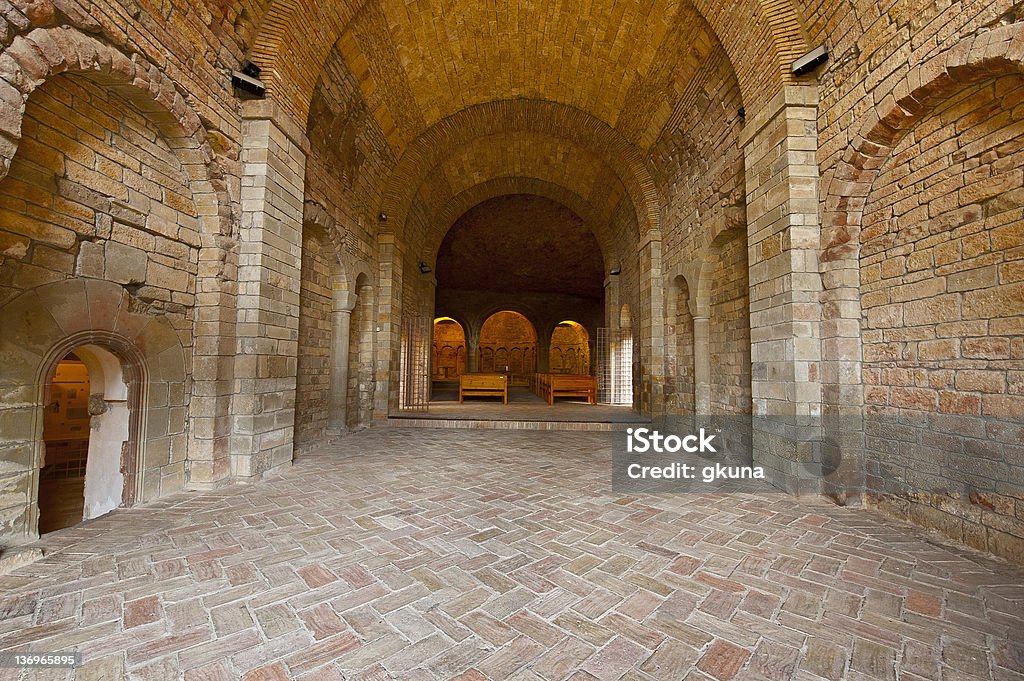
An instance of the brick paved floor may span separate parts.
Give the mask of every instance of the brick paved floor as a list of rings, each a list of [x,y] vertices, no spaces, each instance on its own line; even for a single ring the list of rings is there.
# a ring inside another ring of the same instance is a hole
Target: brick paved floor
[[[936,542],[921,532],[865,512],[778,495],[700,493],[639,498],[608,494],[608,434],[381,429],[353,435],[327,453],[302,457],[289,469],[258,484],[178,497],[105,517],[46,537],[47,558],[0,579],[0,649],[83,652],[86,660],[76,679],[451,679],[1024,679],[1024,571]],[[6,668],[0,678],[72,679],[61,669],[23,675]]]

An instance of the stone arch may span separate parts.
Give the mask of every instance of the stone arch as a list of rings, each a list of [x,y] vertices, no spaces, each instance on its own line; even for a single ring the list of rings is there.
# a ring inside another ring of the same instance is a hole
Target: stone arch
[[[616,130],[587,112],[567,105],[537,100],[515,99],[490,102],[463,109],[431,126],[410,143],[396,164],[383,191],[381,213],[395,218],[394,225],[404,225],[416,194],[426,177],[452,150],[479,138],[506,132],[528,132],[541,134],[568,141],[600,158],[614,171],[625,188],[636,216],[640,233],[659,233],[661,220],[657,188],[641,151],[622,137]]]
[[[911,69],[886,92],[876,94],[877,106],[867,112],[828,181],[825,189],[822,240],[822,263],[842,262],[857,252],[861,220],[868,195],[882,165],[897,143],[940,102],[964,87],[1002,75],[1024,72],[1024,41],[1020,39],[1021,23],[999,27],[965,40]],[[825,288],[835,288],[839,282],[833,282]]]
[[[133,402],[138,405],[131,418],[128,465],[126,477],[135,481],[125,488],[125,506],[138,501],[148,501],[184,488],[187,440],[185,421],[189,395],[186,356],[179,334],[163,317],[151,314],[118,284],[97,280],[70,279],[30,289],[0,308],[0,362],[6,368],[0,380],[0,432],[0,456],[6,463],[6,483],[24,489],[26,502],[0,511],[0,542],[17,544],[34,538],[38,506],[33,496],[37,487],[42,427],[43,387],[56,362],[76,347],[91,343],[119,357]]]
[[[465,212],[489,199],[509,194],[531,194],[544,197],[560,203],[571,209],[588,224],[595,227],[594,233],[602,252],[606,269],[613,260],[612,254],[614,250],[610,236],[597,226],[610,222],[610,218],[599,213],[596,206],[569,188],[537,179],[517,176],[507,176],[489,179],[453,196],[429,223],[437,228],[431,234],[424,250],[432,259],[431,265],[436,265],[436,257],[447,231]]]
[[[6,175],[21,139],[21,126],[26,104],[31,93],[49,78],[66,73],[91,75],[121,94],[144,111],[167,132],[166,137],[188,171],[194,194],[209,193],[215,195],[214,207],[205,214],[209,220],[230,216],[231,205],[225,189],[216,190],[211,181],[221,177],[222,173],[199,116],[193,111],[170,78],[139,54],[130,56],[72,27],[36,28],[17,37],[0,56],[0,72],[8,85],[4,98],[17,112],[0,127],[0,133],[10,142],[0,146],[0,178]],[[212,225],[203,231],[230,236],[230,225]]]
[[[862,372],[860,276],[859,267],[862,219],[869,195],[880,170],[897,144],[941,102],[965,87],[999,76],[1024,73],[1024,41],[1020,39],[1021,23],[1015,23],[993,29],[965,39],[910,70],[901,78],[894,80],[889,90],[876,94],[877,105],[866,113],[857,126],[851,126],[856,132],[834,168],[823,181],[821,248],[822,294],[822,345],[826,359],[822,363],[823,396],[827,413],[858,413],[863,402]]]

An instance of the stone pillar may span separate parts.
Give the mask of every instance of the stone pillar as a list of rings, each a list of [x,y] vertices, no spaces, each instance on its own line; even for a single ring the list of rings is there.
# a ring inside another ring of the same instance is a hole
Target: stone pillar
[[[764,465],[777,485],[791,492],[817,492],[820,478],[813,473],[819,454],[821,404],[820,363],[820,308],[821,282],[818,259],[819,244],[817,137],[817,92],[813,86],[785,86],[768,105],[749,120],[741,138],[745,162],[750,290],[752,389],[754,419],[753,443],[755,463]]]
[[[618,329],[619,324],[619,275],[609,275],[604,283],[605,295],[605,325],[609,330]]]
[[[309,144],[301,128],[285,115],[272,100],[251,100],[243,103],[242,128],[242,184],[234,384],[232,407],[231,464],[232,475],[241,478],[258,477],[268,469],[291,461],[293,449],[298,332],[304,173]]]
[[[550,335],[545,339],[539,339],[537,345],[537,364],[539,373],[547,373],[551,371],[550,362]]]
[[[699,416],[710,416],[711,387],[710,382],[710,318],[706,315],[693,315],[693,332],[694,406],[695,414]]]
[[[382,227],[377,238],[380,288],[377,299],[377,308],[373,326],[377,342],[375,346],[374,375],[375,386],[373,420],[386,421],[388,414],[399,412],[399,383],[401,340],[402,293],[404,277],[402,245],[393,232],[386,230]]]
[[[467,373],[474,373],[479,371],[479,332],[464,329],[466,336],[466,341],[467,349],[466,351]]]
[[[642,240],[647,240],[640,248],[639,268],[641,287],[639,306],[633,321],[633,328],[639,336],[637,340],[640,351],[640,369],[639,384],[633,387],[640,392],[634,395],[634,405],[638,405],[641,414],[654,417],[664,416],[665,358],[664,335],[664,280],[662,268],[662,246],[660,235],[652,231],[645,235]]]
[[[357,294],[347,291],[335,290],[333,299],[330,389],[328,399],[328,429],[340,432],[346,430],[347,416],[349,365],[349,351],[351,332],[351,315],[358,298]]]

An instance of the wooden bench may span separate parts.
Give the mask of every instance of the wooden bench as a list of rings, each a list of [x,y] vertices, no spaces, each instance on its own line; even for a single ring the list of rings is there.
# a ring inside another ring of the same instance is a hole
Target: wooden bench
[[[555,397],[585,397],[589,404],[597,404],[597,389],[595,377],[586,375],[552,374],[547,374],[544,382],[546,390],[546,395],[540,395],[546,397],[549,405],[553,405]]]
[[[461,404],[466,396],[493,396],[502,398],[503,404],[507,404],[507,377],[503,374],[469,373],[460,375],[459,388],[459,400]]]

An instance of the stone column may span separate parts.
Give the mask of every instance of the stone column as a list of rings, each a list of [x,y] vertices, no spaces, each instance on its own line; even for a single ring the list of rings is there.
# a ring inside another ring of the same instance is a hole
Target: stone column
[[[358,298],[357,294],[347,291],[335,290],[333,299],[330,389],[328,399],[328,428],[333,431],[345,431],[347,422],[348,383],[349,373],[349,352],[351,333],[351,315]]]
[[[232,405],[231,472],[237,478],[257,477],[271,468],[291,461],[293,449],[298,332],[302,224],[305,162],[309,146],[301,127],[291,120],[272,100],[251,100],[243,103],[242,128],[242,182],[234,384]]]
[[[639,347],[640,371],[638,383],[634,388],[634,405],[639,407],[640,414],[659,418],[664,415],[665,350],[664,345],[664,279],[662,269],[662,246],[660,236],[655,232],[650,232],[642,238],[647,241],[640,248],[639,268],[641,289],[638,310],[634,312],[633,328],[638,337],[634,345]]]
[[[390,228],[386,229],[382,226],[377,238],[379,271],[379,288],[373,329],[376,336],[374,367],[374,379],[375,383],[373,420],[386,422],[389,413],[397,413],[399,409],[399,383],[401,340],[402,295],[404,278],[402,245]]]
[[[479,372],[479,332],[464,329],[466,336],[466,343],[467,347],[466,351],[467,373]]]
[[[705,314],[700,316],[693,315],[693,332],[694,406],[695,414],[699,416],[710,416],[710,401],[711,397],[710,376],[710,318]]]
[[[537,345],[537,364],[539,373],[547,373],[551,371],[550,362],[550,335],[545,339],[539,339]]]
[[[786,86],[759,112],[749,120],[742,136],[745,163],[750,291],[752,386],[754,421],[753,442],[755,463],[764,465],[777,485],[791,492],[817,492],[819,478],[812,473],[819,454],[821,402],[820,366],[820,308],[821,282],[818,259],[819,242],[817,139],[817,94],[814,86]]]
[[[619,328],[619,275],[609,275],[604,283],[605,295],[605,326],[611,330]]]

